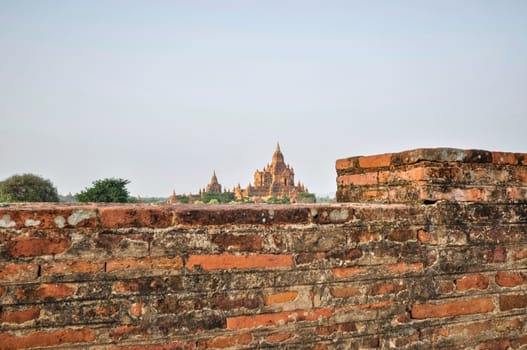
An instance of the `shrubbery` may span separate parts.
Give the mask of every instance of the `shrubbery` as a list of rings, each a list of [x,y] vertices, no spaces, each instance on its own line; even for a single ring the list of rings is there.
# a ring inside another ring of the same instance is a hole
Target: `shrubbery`
[[[266,201],[267,204],[290,204],[291,202],[289,198],[284,196],[285,197],[280,197],[270,196]]]
[[[75,196],[81,202],[117,202],[124,203],[133,201],[130,197],[126,185],[131,182],[125,179],[109,178],[93,181],[92,187],[87,188]]]
[[[33,174],[24,174],[20,175],[14,175],[0,182],[0,202],[58,202],[59,198],[57,190],[50,180],[44,178]]]

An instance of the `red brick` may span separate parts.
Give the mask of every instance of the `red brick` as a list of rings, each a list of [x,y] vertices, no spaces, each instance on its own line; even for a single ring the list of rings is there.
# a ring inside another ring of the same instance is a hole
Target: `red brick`
[[[317,327],[316,331],[318,335],[325,336],[329,336],[337,332],[345,332],[343,333],[356,332],[357,328],[355,322],[347,322],[349,323],[333,324],[334,325],[321,326]]]
[[[41,309],[37,307],[27,309],[14,311],[9,312],[5,311],[2,312],[0,317],[2,322],[11,323],[16,323],[20,324],[25,322],[39,318]]]
[[[222,249],[226,250],[247,251],[258,251],[262,249],[262,240],[261,236],[255,235],[242,235],[224,234],[220,234],[213,237],[212,242],[217,245]]]
[[[497,273],[495,278],[496,284],[497,284],[502,287],[515,287],[521,285],[525,283],[525,279],[523,275],[521,273],[517,272],[508,272],[502,271]]]
[[[417,238],[421,243],[425,244],[430,242],[432,237],[432,235],[428,232],[424,230],[418,230],[417,237]]]
[[[167,209],[143,207],[139,206],[130,207],[130,206],[124,207],[105,207],[99,208],[101,225],[106,228],[142,227],[165,228],[172,224],[172,213]]]
[[[400,230],[395,230],[390,232],[387,237],[388,240],[399,242],[402,242],[410,240],[414,240],[417,238],[417,234],[414,230],[406,229],[398,229]]]
[[[210,348],[227,348],[231,347],[238,346],[248,345],[252,343],[253,339],[252,335],[246,333],[244,334],[240,334],[231,336],[221,337],[214,338],[203,342],[201,342],[202,347],[207,349]]]
[[[527,259],[527,248],[523,248],[525,249],[515,250],[513,253],[513,259],[516,260],[520,260]]]
[[[295,261],[297,265],[310,264],[316,262],[320,262],[325,260],[328,258],[327,253],[321,252],[317,253],[297,253]]]
[[[337,287],[335,288],[331,288],[330,292],[333,297],[338,298],[346,298],[354,296],[360,295],[361,293],[359,289],[355,287]]]
[[[391,161],[392,155],[390,152],[389,154],[385,154],[369,156],[364,156],[359,158],[359,166],[362,168],[368,168],[387,167],[391,165]]]
[[[19,238],[14,240],[8,241],[8,254],[13,257],[25,257],[58,254],[63,252],[71,246],[71,240],[66,236],[62,236],[60,237],[27,237]]]
[[[416,319],[449,317],[452,316],[473,314],[490,312],[496,309],[491,297],[477,297],[479,298],[457,300],[453,301],[443,302],[435,304],[413,304],[411,312],[412,318]]]
[[[275,334],[272,334],[266,337],[265,340],[270,343],[280,343],[290,339],[294,337],[294,334],[290,333],[279,333]]]
[[[523,199],[524,197],[524,195],[522,189],[517,187],[507,187],[506,191],[507,195],[507,199],[510,200],[514,201]]]
[[[177,341],[179,342],[173,342],[165,344],[148,345],[130,346],[116,346],[107,349],[109,350],[191,350],[196,349],[196,342],[183,342]]]
[[[371,185],[375,185],[378,183],[377,172],[372,172],[370,173],[360,174],[346,175],[342,175],[337,178],[337,183],[340,185],[352,185],[356,186]]]
[[[5,350],[10,349],[21,349],[37,347],[45,347],[56,346],[64,344],[78,343],[93,342],[95,339],[95,332],[91,329],[66,329],[62,330],[47,332],[35,332],[22,336],[17,336],[5,333],[0,335],[0,349]]]
[[[413,182],[426,180],[430,180],[430,175],[437,176],[437,168],[427,168],[420,167],[401,171],[396,170],[382,171],[378,171],[378,178],[379,184],[391,184],[405,182]]]
[[[499,296],[499,300],[500,310],[503,311],[507,311],[512,309],[523,308],[527,308],[527,294],[516,294],[514,295],[501,295]]]
[[[406,312],[399,314],[395,315],[395,316],[392,321],[392,325],[403,324],[407,324],[411,322],[411,320],[410,316],[408,312]]]
[[[370,190],[364,191],[362,192],[362,196],[360,201],[366,201],[370,200],[377,201],[381,201],[388,200],[388,193],[384,190],[380,189],[382,190]]]
[[[35,280],[38,276],[38,265],[30,263],[10,263],[3,265],[0,269],[0,281],[28,281]]]
[[[440,293],[442,294],[446,294],[450,293],[454,291],[454,283],[451,281],[439,281],[438,284],[438,288]]]
[[[502,164],[513,165],[517,165],[519,164],[519,160],[517,155],[513,153],[501,152],[492,152],[492,162],[495,164],[504,165]]]
[[[219,254],[221,255],[191,255],[187,263],[187,268],[191,269],[198,265],[205,270],[217,270],[240,269],[269,268],[273,268],[292,267],[293,259],[291,255],[260,254],[248,255]]]
[[[93,273],[104,272],[104,261],[94,262],[79,260],[77,261],[53,261],[43,265],[42,264],[41,273],[42,276],[53,275],[64,275],[76,273]]]
[[[370,303],[366,304],[356,305],[355,308],[359,310],[375,310],[387,307],[388,306],[390,306],[394,304],[394,301],[390,300],[386,301],[383,301]]]
[[[171,258],[161,257],[158,258],[154,257],[145,257],[141,258],[125,258],[115,259],[107,261],[106,272],[110,272],[128,270],[177,270],[183,268],[183,262],[181,257],[175,257]]]
[[[522,183],[527,183],[527,169],[523,168],[516,168],[513,176],[515,181]]]
[[[332,269],[332,273],[335,277],[340,278],[345,278],[360,274],[367,272],[367,268],[366,268],[346,267],[348,268],[336,268]]]
[[[213,309],[227,310],[231,311],[239,308],[254,309],[260,308],[263,304],[262,298],[258,296],[241,296],[237,297],[235,296],[219,295],[213,296],[210,301]]]
[[[382,237],[379,232],[361,232],[358,236],[358,241],[361,243],[365,243],[375,241],[379,241],[383,238]]]
[[[397,293],[406,289],[406,285],[401,280],[399,283],[393,282],[379,283],[374,285],[370,287],[369,294],[372,295],[376,295],[393,294]]]
[[[136,302],[138,303],[133,303],[129,309],[129,314],[134,317],[137,318],[141,317],[143,314],[143,310],[144,304],[141,302]]]
[[[136,293],[140,291],[142,285],[138,282],[132,281],[116,281],[112,286],[112,293],[128,294],[129,293]]]
[[[73,285],[69,284],[43,284],[33,290],[26,291],[20,290],[16,293],[19,298],[28,298],[33,299],[33,298],[42,300],[47,299],[60,299],[72,296],[76,293],[77,287]]]
[[[487,262],[490,263],[501,263],[506,262],[507,258],[507,251],[505,247],[499,246],[488,250],[487,253]]]
[[[117,340],[120,340],[126,338],[131,335],[142,334],[145,332],[145,326],[141,324],[142,325],[123,325],[116,327],[111,330],[109,334],[110,338]]]
[[[495,323],[495,327],[496,331],[501,332],[508,332],[512,330],[515,330],[520,329],[523,327],[524,323],[525,322],[520,319],[500,319],[502,320],[497,320]]]
[[[401,262],[402,263],[392,264],[388,265],[388,270],[392,273],[403,273],[423,270],[423,264],[421,263],[417,263],[409,264]]]
[[[283,303],[293,301],[297,298],[299,292],[295,291],[288,291],[286,292],[278,293],[270,295],[265,296],[265,305],[269,305],[279,303]]]
[[[356,158],[345,158],[343,159],[338,159],[336,162],[336,169],[337,171],[349,169],[355,167],[355,164]]]
[[[478,289],[483,290],[488,288],[489,282],[489,277],[481,274],[476,274],[474,275],[468,275],[456,280],[456,287],[457,291],[465,291],[471,289]]]
[[[303,310],[299,310],[268,314],[261,314],[249,316],[240,316],[227,318],[227,329],[241,329],[254,328],[264,326],[272,326],[286,323],[302,321],[314,321],[322,318],[326,319],[330,317],[332,313],[332,308],[321,308],[323,309]]]

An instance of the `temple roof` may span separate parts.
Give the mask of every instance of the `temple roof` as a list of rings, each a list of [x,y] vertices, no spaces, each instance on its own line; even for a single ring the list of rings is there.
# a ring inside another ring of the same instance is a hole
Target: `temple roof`
[[[272,164],[275,165],[279,163],[284,163],[284,157],[280,149],[280,146],[278,142],[277,143],[276,148],[272,158]]]
[[[217,184],[218,182],[217,177],[214,169],[213,174],[211,178],[210,183],[211,184]]]

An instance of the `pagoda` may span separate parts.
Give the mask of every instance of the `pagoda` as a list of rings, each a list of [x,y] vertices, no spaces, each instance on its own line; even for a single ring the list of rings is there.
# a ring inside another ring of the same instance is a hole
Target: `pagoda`
[[[279,143],[277,143],[275,151],[273,155],[271,164],[267,164],[262,170],[256,170],[254,174],[254,182],[248,184],[247,188],[242,189],[239,183],[234,189],[234,195],[237,200],[242,200],[246,198],[256,201],[264,201],[273,196],[277,198],[289,198],[292,202],[296,202],[298,193],[307,191],[303,184],[299,182],[295,186],[294,177],[294,169],[284,161],[284,157],[281,151]]]

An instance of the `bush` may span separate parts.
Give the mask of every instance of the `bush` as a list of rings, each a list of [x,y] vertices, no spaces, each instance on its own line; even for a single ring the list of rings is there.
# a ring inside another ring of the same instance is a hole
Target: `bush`
[[[316,201],[316,197],[314,194],[307,192],[299,192],[297,196],[297,202],[300,203],[315,203]]]
[[[50,180],[44,178],[33,174],[24,174],[20,175],[14,175],[1,182],[0,183],[0,201],[5,202],[58,202],[59,198],[57,190]]]
[[[232,192],[225,192],[221,193],[211,192],[205,192],[203,193],[202,194],[202,201],[205,203],[209,203],[213,200],[215,200],[219,203],[228,203],[234,200],[234,193]]]
[[[266,201],[267,204],[290,204],[290,199],[287,197],[280,197],[278,198],[274,196],[270,196]]]
[[[129,202],[129,193],[125,186],[131,181],[125,179],[108,178],[100,180],[97,180],[92,183],[93,187],[87,188],[75,196],[81,202],[118,202],[122,203]]]
[[[187,204],[191,201],[190,200],[189,196],[183,195],[176,195],[177,200],[181,203]]]

